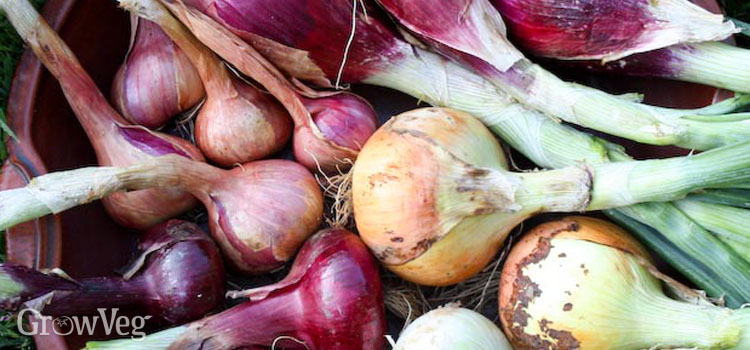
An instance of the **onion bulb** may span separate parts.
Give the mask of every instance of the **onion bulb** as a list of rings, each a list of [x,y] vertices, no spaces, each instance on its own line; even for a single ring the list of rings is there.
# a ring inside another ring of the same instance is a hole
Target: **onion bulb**
[[[552,171],[520,173],[506,171],[500,145],[482,123],[467,114],[447,109],[428,108],[407,112],[395,117],[385,124],[367,141],[354,166],[352,183],[354,214],[359,233],[378,259],[389,269],[407,280],[421,284],[440,286],[453,284],[467,279],[483,268],[497,253],[511,229],[529,216],[542,212],[571,212],[625,206],[643,202],[672,200],[696,189],[746,178],[750,155],[743,154],[750,146],[747,142],[683,158],[574,166]]]
[[[382,287],[377,266],[364,245],[353,233],[339,229],[322,230],[309,239],[301,249],[287,277],[275,284],[239,292],[229,292],[230,297],[247,298],[246,302],[223,312],[183,326],[166,330],[147,336],[143,339],[128,339],[86,343],[86,349],[133,350],[156,350],[169,349],[192,350],[274,349],[341,350],[383,350],[385,345],[385,316]]]
[[[213,52],[202,44],[164,8],[155,2],[143,2],[123,0],[120,6],[146,19],[157,23],[182,50],[196,67],[206,89],[206,99],[196,119],[195,132],[196,143],[210,161],[223,166],[228,166],[264,158],[280,150],[291,136],[291,121],[287,112],[271,96],[244,82],[230,73],[228,69]]]
[[[204,14],[179,2],[165,1],[164,3],[190,30],[198,39],[244,74],[259,82],[284,105],[291,115],[295,125],[294,132],[294,153],[297,161],[312,170],[322,170],[325,174],[346,170],[356,156],[364,141],[376,130],[377,116],[372,107],[362,98],[350,93],[324,92],[314,91],[296,80],[293,85],[274,65],[269,62],[251,45],[247,43],[231,31]],[[131,3],[130,7],[139,6],[138,11],[164,12],[154,0],[124,0],[120,3]],[[285,59],[293,61],[299,65],[305,65],[306,58],[290,55]],[[264,53],[271,53],[274,48],[263,48]]]
[[[131,45],[124,62],[113,79],[111,98],[113,104],[126,120],[134,124],[152,128],[162,127],[168,120],[198,104],[205,97],[205,90],[196,69],[185,55],[155,23],[132,16],[131,25]]]
[[[567,65],[584,67],[589,70],[640,76],[653,76],[705,84],[740,92],[750,92],[750,71],[741,68],[750,58],[750,51],[716,41],[725,39],[737,31],[735,26],[721,15],[711,13],[686,0],[674,0],[651,2],[599,0],[586,2],[564,0],[552,2],[538,1],[492,0],[505,18],[514,42],[531,54],[541,57],[565,60]]]
[[[97,167],[52,173],[33,179],[26,187],[0,192],[0,229],[50,213],[58,213],[69,208],[92,201],[117,191],[134,190],[155,187],[183,189],[196,197],[207,207],[211,233],[231,266],[242,272],[253,274],[264,273],[277,268],[290,259],[301,245],[320,225],[323,213],[323,200],[321,191],[316,180],[309,171],[297,163],[285,160],[263,160],[245,164],[230,170],[220,169],[207,164],[175,156],[165,156],[128,167]]]
[[[571,217],[540,225],[526,234],[511,251],[503,268],[499,296],[499,311],[504,330],[514,349],[556,349],[563,350],[612,349],[633,350],[657,348],[668,349],[684,348],[711,349],[750,349],[750,309],[732,310],[714,305],[702,299],[699,295],[658,272],[650,261],[643,247],[619,227],[601,220],[583,217]],[[664,294],[662,280],[681,300],[670,298]]]
[[[725,20],[724,16],[711,13],[688,0],[661,0],[657,2],[634,0],[623,1],[605,0],[594,0],[583,2],[572,0],[559,0],[552,2],[540,0],[521,1],[515,0],[491,0],[503,16],[516,42],[533,54],[564,59],[589,59],[607,61],[617,60],[633,54],[646,52],[678,44],[723,40],[738,32],[733,23]]]
[[[393,350],[513,350],[502,332],[492,321],[474,311],[450,304],[429,312],[416,319],[401,333]]]
[[[68,101],[89,138],[96,153],[99,164],[105,166],[126,166],[163,155],[172,154],[195,160],[203,160],[202,154],[189,142],[179,138],[149,130],[141,126],[130,126],[111,106],[69,48],[36,11],[27,0],[13,1],[1,0],[0,6],[11,23],[24,40],[59,82]],[[147,228],[174,217],[195,206],[198,200],[184,191],[168,188],[163,189],[115,193],[104,199],[104,205],[111,217],[124,226],[139,229]]]
[[[150,315],[160,324],[179,324],[198,319],[222,305],[224,301],[225,285],[225,274],[221,256],[216,246],[209,236],[192,223],[176,220],[171,220],[154,227],[145,232],[138,246],[138,254],[123,276],[90,277],[76,280],[43,273],[7,262],[0,265],[0,306],[6,310],[15,310],[32,305],[38,305],[42,314],[56,317],[95,314],[99,308],[126,308],[131,312]]]

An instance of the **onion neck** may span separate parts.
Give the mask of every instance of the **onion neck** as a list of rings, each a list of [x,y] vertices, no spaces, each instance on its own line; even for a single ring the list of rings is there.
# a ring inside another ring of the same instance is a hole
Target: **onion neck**
[[[740,310],[734,311],[724,308],[707,305],[698,305],[686,302],[676,301],[661,295],[653,295],[646,293],[640,293],[626,307],[632,310],[627,313],[634,317],[630,320],[622,320],[616,324],[622,328],[622,345],[629,344],[628,348],[650,348],[658,345],[669,348],[734,349],[744,349],[736,346],[740,344],[741,335],[749,329],[738,320],[749,318],[748,310]]]
[[[695,190],[739,182],[747,182],[750,178],[747,170],[750,166],[750,142],[746,141],[699,154],[666,159],[598,164],[594,166],[594,185],[592,193],[592,201],[586,210],[597,210],[625,206],[645,202],[664,202],[681,198]]]
[[[698,120],[691,117],[702,113],[696,110],[684,110],[661,108],[639,103],[598,90],[581,85],[564,82],[541,67],[525,59],[518,62],[506,72],[500,72],[490,67],[485,63],[469,57],[468,59],[476,70],[517,99],[520,103],[549,115],[571,123],[643,143],[658,145],[673,145],[689,149],[705,150],[735,143],[745,139],[750,135],[750,126],[722,115],[707,116]]]
[[[121,7],[133,12],[143,18],[158,24],[162,29],[180,48],[194,65],[206,89],[207,96],[219,96],[236,94],[231,77],[227,69],[214,53],[199,41],[165,8],[155,0],[120,0]]]
[[[305,326],[299,324],[304,318],[300,314],[304,309],[302,297],[295,290],[285,295],[277,295],[258,301],[249,301],[231,308],[223,312],[183,326],[170,329],[147,336],[142,340],[137,341],[128,339],[117,340],[105,342],[87,342],[87,349],[99,349],[122,350],[130,349],[149,350],[174,349],[188,350],[211,349],[231,349],[252,346],[270,347],[279,336],[290,336],[301,341],[305,341]],[[281,340],[276,346],[283,346],[286,342]]]
[[[285,107],[294,121],[295,129],[308,127],[312,130],[317,130],[300,95],[283,74],[251,45],[238,37],[226,28],[209,17],[194,10],[183,6],[181,2],[165,2],[160,3],[169,9],[190,31],[200,42],[205,44],[209,49],[231,64],[242,73],[260,84]],[[125,0],[129,1],[144,1],[153,2],[153,0]]]
[[[467,112],[478,118],[506,143],[513,148],[520,151],[538,165],[553,168],[575,165],[581,162],[595,164],[608,161],[609,154],[611,147],[604,141],[574,129],[547,116],[527,108],[517,103],[495,85],[477,74],[434,53],[405,45],[409,50],[401,49],[402,59],[391,63],[390,68],[375,74],[364,81],[367,83],[396,89],[435,106],[448,107]]]
[[[127,281],[117,277],[89,278],[72,281],[61,277],[42,273],[35,270],[7,263],[0,266],[0,305],[9,310],[13,310],[24,306],[22,304],[37,298],[51,298],[48,302],[44,302],[42,312],[47,315],[56,316],[71,316],[92,313],[96,313],[98,308],[127,307],[133,307],[142,306],[144,300],[150,294],[147,282],[142,276]]]
[[[52,173],[35,178],[25,187],[0,192],[0,229],[4,229],[19,223],[53,213],[58,213],[76,206],[100,199],[112,193],[122,191],[147,189],[155,187],[172,187],[185,190],[199,198],[206,199],[212,186],[227,178],[228,172],[203,163],[175,155],[169,155],[150,159],[129,167],[95,167]]]
[[[95,83],[85,71],[78,60],[70,49],[40,15],[35,10],[28,0],[0,0],[0,7],[18,33],[34,52],[45,66],[59,82],[66,97],[79,120],[95,147],[101,144],[101,140],[116,132],[116,127],[114,123],[127,124],[110,105]]]
[[[44,307],[43,313],[52,316],[66,316],[94,312],[98,309],[103,308],[109,309],[119,307],[125,307],[129,310],[135,309],[147,312],[144,302],[151,297],[148,286],[145,279],[139,276],[131,280],[126,281],[120,278],[93,278],[76,281],[80,286],[78,290],[68,293],[56,293],[51,304]]]
[[[708,42],[704,43],[698,43],[679,45],[668,48],[673,60],[672,65],[676,67],[678,79],[717,87],[739,92],[750,93],[750,70],[747,69],[747,65],[750,60],[750,50],[744,49],[718,42]]]

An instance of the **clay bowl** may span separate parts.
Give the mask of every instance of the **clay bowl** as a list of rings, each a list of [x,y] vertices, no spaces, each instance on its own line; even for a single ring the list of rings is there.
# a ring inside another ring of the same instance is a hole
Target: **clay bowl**
[[[69,107],[55,79],[42,66],[28,50],[20,61],[12,86],[8,109],[9,124],[21,141],[10,141],[9,146],[10,156],[0,172],[0,190],[23,186],[30,178],[49,172],[96,164],[95,156],[87,138]],[[119,227],[109,219],[99,202],[66,211],[60,215],[46,217],[14,227],[7,232],[8,260],[36,268],[60,267],[73,277],[80,277],[109,274],[126,263],[138,236],[133,232]],[[102,90],[107,94],[113,77],[126,52],[129,33],[128,14],[116,8],[115,2],[101,1],[49,0],[43,11],[45,17],[71,47]],[[690,108],[709,104],[721,95],[716,89],[696,85],[652,79],[617,79],[595,76],[586,76],[577,80],[613,92],[639,91],[646,94],[648,103],[664,106]],[[354,90],[370,100],[377,109],[382,120],[416,106],[416,101],[408,96],[383,88],[359,86]],[[39,349],[52,350],[78,349],[86,339],[51,335],[34,337]],[[683,153],[679,149],[654,147],[624,142],[632,154],[642,158],[662,157]],[[702,0],[710,8],[719,10],[714,0]],[[566,72],[558,72],[568,77],[577,77]]]

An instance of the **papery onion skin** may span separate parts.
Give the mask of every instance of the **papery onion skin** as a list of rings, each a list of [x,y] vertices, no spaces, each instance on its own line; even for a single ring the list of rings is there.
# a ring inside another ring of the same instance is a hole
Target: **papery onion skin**
[[[175,42],[193,63],[206,89],[206,99],[196,119],[195,134],[196,143],[210,161],[226,167],[267,157],[283,148],[291,133],[291,121],[287,112],[283,109],[268,95],[230,73],[228,67],[208,48],[204,45],[162,5],[155,1],[119,0],[121,7],[145,19],[153,21]]]
[[[5,310],[13,310],[23,307],[25,302],[38,298],[42,300],[51,295],[42,307],[42,314],[53,316],[69,316],[95,314],[98,308],[127,308],[129,312],[142,313],[154,317],[150,322],[156,324],[179,324],[198,319],[223,304],[225,288],[225,275],[221,256],[216,246],[207,234],[191,223],[177,220],[171,220],[154,227],[145,233],[139,246],[140,256],[128,270],[125,277],[91,277],[72,281],[61,277],[46,275],[28,268],[7,263],[0,265],[0,277],[9,277],[24,289],[14,298],[3,298],[0,303]],[[3,289],[8,282],[3,279]]]
[[[126,120],[134,124],[152,128],[159,128],[174,117],[198,104],[205,96],[205,91],[197,71],[185,55],[155,23],[137,19],[132,22],[134,33],[132,46],[125,61],[116,74],[112,84],[111,97],[113,104]]]
[[[448,209],[443,215],[438,208],[460,199],[451,196],[448,186],[441,188],[439,178],[451,175],[438,172],[441,166],[428,142],[420,146],[402,138],[399,133],[413,129],[424,135],[462,160],[479,167],[501,169],[506,166],[502,148],[481,123],[458,112],[431,109],[408,112],[413,118],[402,115],[383,126],[370,139],[360,154],[353,170],[353,202],[358,231],[365,242],[387,267],[404,278],[417,283],[433,285],[449,285],[465,279],[482,269],[494,256],[509,231],[520,219],[514,216],[500,215],[469,216],[456,219]],[[490,206],[477,196],[474,203],[460,209],[470,212]],[[454,222],[454,227],[442,228],[444,222]],[[468,237],[459,233],[472,231]],[[441,190],[448,198],[441,197]],[[453,203],[460,206],[464,203]]]
[[[197,8],[219,22],[224,24],[235,34],[252,43],[255,38],[252,34],[256,34],[295,48],[308,51],[312,59],[322,70],[328,79],[336,80],[351,29],[352,3],[344,6],[340,3],[328,1],[286,0],[256,0],[244,1],[222,0],[182,0],[185,4]],[[371,21],[358,11],[358,21],[367,22],[366,31],[362,26],[356,33],[356,44],[351,46],[341,78],[342,82],[359,82],[384,69],[393,61],[397,61],[406,54],[401,50],[409,50],[393,33],[393,28],[384,21],[375,20]],[[382,11],[369,1],[365,1],[366,12],[374,18],[382,18]]]
[[[515,41],[530,52],[537,55],[544,51],[546,55],[569,57],[587,55],[604,55],[614,51],[626,49],[633,45],[633,40],[658,25],[658,21],[648,9],[648,0],[623,0],[619,1],[601,0],[592,0],[580,1],[568,0],[549,2],[506,0],[492,0],[508,24]]]
[[[625,0],[621,1],[599,0],[576,1],[572,0],[546,1],[491,0],[508,23],[512,36],[519,45],[532,54],[539,56],[566,59],[602,59],[609,61],[674,45],[695,42],[716,41],[725,39],[736,32],[735,27],[721,16],[710,13],[686,0],[669,0],[662,2],[650,2],[646,0]]]
[[[178,328],[150,335],[140,341],[127,339],[107,342],[91,342],[87,344],[87,349],[150,349],[213,350],[247,348],[271,348],[322,350],[382,350],[385,346],[385,315],[382,286],[377,266],[364,245],[354,234],[342,229],[327,229],[316,234],[302,247],[288,276],[280,283],[236,293],[240,296],[248,297],[249,301],[223,312]]]
[[[265,273],[279,267],[292,258],[297,250],[305,241],[321,225],[323,214],[323,198],[318,183],[309,171],[297,163],[284,160],[263,160],[242,165],[230,170],[230,174],[217,173],[210,187],[195,193],[208,208],[211,231],[233,269],[253,274]]]
[[[286,110],[271,96],[246,83],[235,77],[227,77],[231,81],[224,83],[232,86],[233,92],[226,94],[218,94],[213,98],[209,96],[196,119],[195,130],[195,137],[196,143],[209,160],[217,164],[226,167],[264,158],[281,150],[289,139],[292,131],[292,122]]]
[[[351,166],[346,160],[353,162],[353,158],[377,128],[377,116],[371,105],[365,100],[357,95],[346,93],[341,93],[335,95],[313,99],[305,98],[304,102],[320,135],[319,137],[310,126],[299,127],[295,130],[293,147],[295,159],[309,169],[317,170],[319,168],[327,173],[346,170]]]
[[[181,214],[197,205],[198,201],[190,194],[182,190],[171,188],[164,188],[125,192],[114,193],[102,199],[105,208],[111,217],[118,223],[126,227],[137,229],[145,229]],[[95,147],[100,165],[127,165],[134,164],[149,158],[172,154],[176,154],[190,159],[204,161],[203,156],[194,145],[183,139],[167,135],[157,134],[142,127],[135,126],[115,125],[116,137],[107,138],[100,147]]]

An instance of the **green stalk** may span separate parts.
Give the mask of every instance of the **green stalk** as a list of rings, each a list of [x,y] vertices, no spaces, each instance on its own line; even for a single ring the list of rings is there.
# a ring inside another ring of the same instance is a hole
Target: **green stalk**
[[[750,178],[750,154],[746,153],[750,146],[750,140],[733,145],[719,148],[696,155],[649,161],[607,163],[594,165],[596,172],[591,202],[588,209],[595,210],[624,206],[636,203],[668,201],[686,195],[694,190],[720,184],[745,181]]]
[[[620,146],[577,130],[516,103],[495,85],[471,72],[432,53],[415,48],[416,54],[403,60],[393,69],[370,78],[365,82],[399,90],[433,105],[450,107],[470,113],[482,120],[492,131],[512,147],[540,166],[550,168],[559,168],[582,163],[594,164],[631,159]],[[641,239],[652,246],[670,244],[673,248],[656,249],[664,258],[697,285],[713,296],[725,296],[728,306],[737,307],[750,300],[750,265],[729,247],[725,245],[669,203],[649,203],[654,211],[642,210],[637,206],[624,209],[613,209],[606,212],[628,218],[642,226],[659,228],[656,232],[640,235]],[[735,107],[724,105],[705,110],[701,113],[722,112],[723,108]],[[717,261],[714,257],[725,257]]]
[[[175,154],[151,159],[128,167],[91,167],[46,174],[32,179],[26,187],[0,191],[0,231],[20,223],[46,215],[59,213],[76,206],[100,199],[114,192],[136,190],[158,187],[172,187],[196,189],[202,188],[207,180],[206,174],[216,175],[217,169],[205,163],[189,160]]]
[[[705,84],[743,93],[750,93],[750,70],[746,67],[750,59],[750,50],[745,49],[719,42],[707,42],[673,46],[668,49],[675,62],[675,69],[678,79],[697,83]]]
[[[711,296],[724,297],[727,306],[735,308],[741,306],[748,300],[746,275],[750,264],[715,236],[693,221],[673,205],[665,205],[661,203],[646,203],[623,208],[604,210],[605,214],[632,233],[651,249]]]
[[[677,207],[705,228],[717,235],[718,238],[731,247],[743,257],[750,262],[750,232],[748,229],[748,223],[750,223],[750,211],[744,209],[718,204],[714,204],[688,199],[675,202]]]
[[[692,200],[708,203],[730,206],[747,209],[750,209],[750,190],[744,189],[738,189],[718,189],[702,191],[691,195],[688,197]]]
[[[91,341],[86,343],[85,349],[128,350],[165,350],[187,330],[187,326],[181,326],[168,329],[152,334],[146,336],[142,338],[110,340],[111,341]]]

